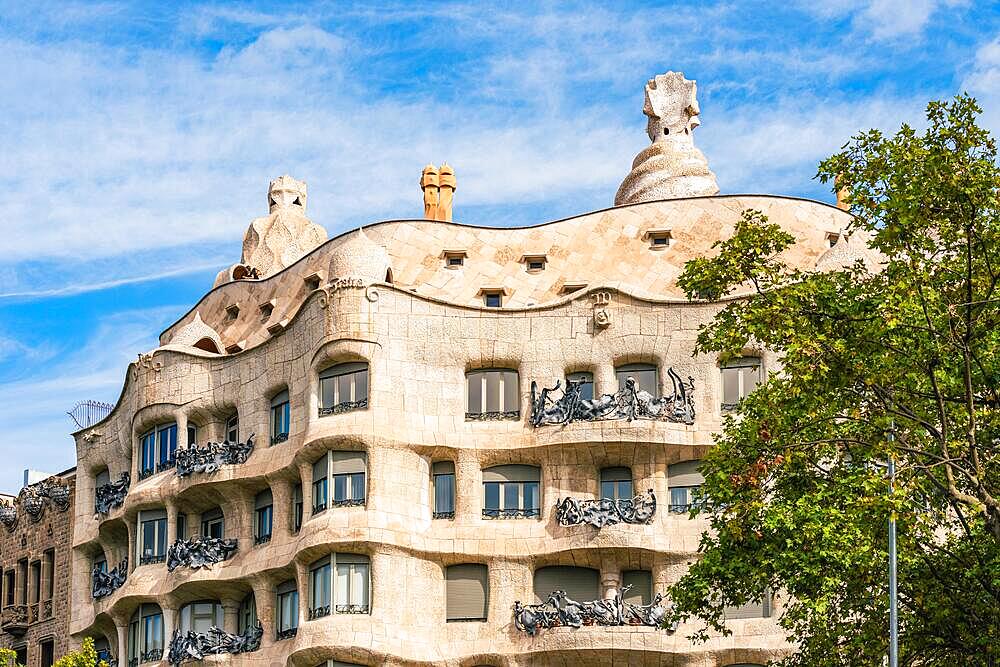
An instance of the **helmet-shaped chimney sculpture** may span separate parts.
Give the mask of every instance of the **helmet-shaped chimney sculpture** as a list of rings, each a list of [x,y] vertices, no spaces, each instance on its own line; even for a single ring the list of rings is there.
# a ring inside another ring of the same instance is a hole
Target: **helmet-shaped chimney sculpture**
[[[655,200],[717,194],[719,190],[714,174],[710,170],[705,156],[693,144],[693,131],[700,123],[695,81],[686,79],[682,72],[668,72],[651,78],[646,84],[643,112],[648,117],[647,131],[652,144],[638,154],[633,163],[631,172],[620,186],[615,198],[615,206]]]

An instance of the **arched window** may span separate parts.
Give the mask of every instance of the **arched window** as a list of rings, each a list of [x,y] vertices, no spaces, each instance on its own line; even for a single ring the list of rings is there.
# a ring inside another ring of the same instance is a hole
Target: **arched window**
[[[218,354],[221,353],[216,343],[210,337],[203,337],[194,344],[194,347],[207,352]]]
[[[270,402],[271,436],[271,444],[274,445],[288,440],[290,420],[290,408],[289,393],[287,389],[280,392],[273,397]]]
[[[364,452],[352,451],[330,451],[321,456],[313,465],[313,515],[320,513],[330,507],[359,506],[365,503],[365,495],[366,460]]]
[[[368,555],[345,553],[336,553],[312,563],[310,567],[310,620],[328,615],[332,612],[340,614],[369,614],[370,584],[370,563]]]
[[[669,511],[675,513],[688,513],[693,506],[700,502],[700,489],[705,480],[699,469],[702,463],[700,460],[691,460],[670,465],[668,469],[668,484],[670,491],[670,500]]]
[[[553,592],[559,590],[565,591],[568,597],[577,602],[587,602],[601,599],[599,571],[591,568],[570,566],[550,566],[537,569],[534,574],[533,585],[536,601],[545,602]]]
[[[467,384],[467,398],[466,419],[517,419],[519,415],[519,392],[517,371],[510,369],[482,369],[468,372],[466,376]]]
[[[631,470],[627,467],[609,467],[601,470],[600,490],[601,498],[617,500],[630,500],[634,497],[632,475]]]
[[[131,619],[129,627],[128,647],[129,663],[136,664],[158,662],[162,659],[164,644],[162,611],[156,603],[144,603],[138,608]]]
[[[140,463],[139,479],[144,479],[160,471],[174,467],[177,444],[177,423],[161,424],[141,436]]]
[[[352,362],[335,365],[324,370],[319,374],[320,392],[320,400],[319,417],[368,407],[368,379],[369,367],[367,362]]]
[[[269,542],[272,534],[273,514],[273,496],[272,492],[269,488],[262,491],[255,496],[254,533],[254,539],[255,545],[263,544]]]
[[[280,640],[295,637],[297,633],[298,621],[298,611],[299,599],[296,582],[293,578],[284,582],[277,587],[276,621],[276,638]]]
[[[645,391],[655,398],[659,398],[658,370],[656,365],[641,363],[629,364],[616,367],[615,372],[617,381],[620,389],[624,388],[629,377],[635,380],[637,390]]]
[[[482,514],[484,518],[536,518],[540,516],[540,468],[528,465],[502,465],[483,469],[484,501]]]
[[[432,477],[434,501],[433,519],[453,519],[455,515],[455,466],[453,461],[439,461],[432,464]]]
[[[445,569],[446,591],[446,621],[485,621],[487,617],[488,601],[488,567],[483,564],[461,564],[450,566]]]
[[[741,400],[751,393],[762,380],[762,363],[759,357],[746,356],[730,360],[724,363],[720,370],[722,377],[722,394],[721,409],[723,413],[735,410],[738,406]]]
[[[202,634],[208,633],[213,627],[222,628],[224,624],[224,614],[222,605],[218,601],[210,600],[203,600],[183,605],[180,610],[179,621],[179,628],[182,633],[191,632]]]

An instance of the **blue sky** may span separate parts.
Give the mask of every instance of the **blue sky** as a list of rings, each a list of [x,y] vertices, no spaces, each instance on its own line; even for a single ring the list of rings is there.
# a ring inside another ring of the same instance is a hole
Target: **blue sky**
[[[634,155],[647,143],[641,91],[648,77],[672,69],[698,80],[702,124],[694,135],[726,192],[779,193],[831,200],[829,191],[812,179],[818,162],[863,127],[896,128],[904,119],[919,125],[925,102],[967,90],[981,99],[986,126],[1000,130],[1000,10],[995,3],[933,0],[828,0],[824,2],[546,3],[265,3],[251,4],[68,2],[55,4],[0,1],[0,395],[0,490],[17,490],[22,467],[62,470],[75,462],[67,410],[82,399],[117,400],[128,361],[156,346],[157,334],[207,291],[218,269],[237,260],[243,231],[251,218],[264,213],[267,182],[285,172],[309,183],[309,216],[333,234],[374,220],[420,216],[419,172],[426,163],[448,160],[457,170],[456,220],[498,226],[541,222],[608,206]]]

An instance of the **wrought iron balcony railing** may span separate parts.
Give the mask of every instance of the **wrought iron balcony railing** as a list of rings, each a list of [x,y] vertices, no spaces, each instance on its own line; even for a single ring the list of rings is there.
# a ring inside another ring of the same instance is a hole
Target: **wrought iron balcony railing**
[[[110,595],[124,584],[127,578],[128,570],[128,558],[126,557],[113,569],[109,571],[105,571],[98,567],[95,567],[92,572],[92,598],[97,599]]]
[[[449,511],[436,511],[432,513],[432,519],[455,519],[455,510]]]
[[[174,469],[176,465],[176,457],[168,460],[157,463],[156,470],[157,473],[166,471],[167,470]]]
[[[171,572],[183,565],[194,569],[206,568],[214,564],[228,559],[238,550],[238,541],[234,539],[228,539],[200,536],[189,539],[180,539],[173,543],[168,550],[167,557],[167,569]]]
[[[141,556],[139,562],[140,565],[156,564],[160,563],[164,563],[166,560],[166,554],[147,554]]]
[[[266,533],[268,534],[259,535],[254,538],[254,545],[256,546],[268,543],[270,542],[272,537],[270,533]]]
[[[538,518],[540,515],[540,510],[537,508],[511,509],[490,508],[485,508],[481,511],[484,519],[511,519]]]
[[[254,448],[254,434],[251,434],[244,443],[234,442],[208,443],[201,447],[194,445],[178,450],[176,458],[176,474],[180,477],[185,477],[196,473],[205,474],[210,474],[215,472],[225,465],[246,463]]]
[[[144,480],[154,475],[157,471],[153,468],[144,468],[139,471],[138,477],[140,481]]]
[[[535,427],[569,423],[576,421],[624,420],[631,421],[640,419],[675,422],[690,425],[694,424],[695,412],[693,400],[694,380],[690,377],[685,382],[671,367],[667,372],[674,388],[670,395],[658,398],[641,389],[633,377],[628,377],[623,387],[613,394],[606,394],[590,399],[581,398],[581,389],[586,382],[567,380],[565,389],[560,388],[562,381],[557,381],[553,387],[539,389],[536,381],[531,382],[531,424]]]
[[[282,443],[288,440],[289,434],[286,432],[273,435],[270,440],[271,445],[274,445]]]
[[[356,401],[345,401],[329,407],[320,407],[318,410],[318,416],[321,417],[332,415],[339,414],[356,410],[367,409],[368,405],[368,398]]]
[[[352,604],[348,605],[335,605],[335,613],[340,614],[368,614],[370,609],[369,605],[365,604]]]
[[[632,587],[627,585],[612,599],[578,602],[568,597],[564,590],[553,591],[545,602],[539,604],[523,605],[516,600],[513,607],[515,628],[533,636],[541,629],[563,626],[578,628],[585,625],[615,626],[632,625],[647,626],[674,632],[679,624],[671,618],[670,607],[663,604],[663,594],[656,594],[649,605],[640,605],[625,601],[623,597]]]
[[[330,615],[331,611],[330,605],[325,605],[327,606],[313,607],[309,608],[308,615],[308,620],[313,620],[324,617]]]
[[[276,641],[284,640],[294,638],[297,634],[297,627],[293,627],[280,630],[278,630],[276,634]]]
[[[141,652],[139,658],[139,662],[143,663],[154,662],[159,662],[162,658],[163,652],[163,648],[154,648]]]
[[[113,509],[122,506],[129,490],[130,486],[131,477],[129,472],[123,472],[117,482],[110,482],[95,489],[95,514],[102,515],[106,515]]]
[[[645,496],[639,495],[631,499],[613,499],[609,498],[580,500],[568,497],[556,503],[556,519],[561,526],[572,526],[587,523],[598,528],[619,523],[640,524],[647,524],[651,522],[656,510],[656,498],[651,488]]]
[[[199,661],[210,655],[228,654],[233,655],[256,651],[260,648],[263,631],[260,622],[248,628],[241,634],[231,634],[217,627],[212,627],[206,632],[200,632],[175,630],[169,646],[168,661],[174,667],[188,661]]]
[[[495,411],[473,412],[465,412],[465,419],[468,421],[505,421],[518,420],[520,417],[520,410],[512,410],[510,411]]]
[[[349,498],[345,499],[335,499],[331,501],[331,507],[345,507],[364,506],[365,502],[365,498]]]

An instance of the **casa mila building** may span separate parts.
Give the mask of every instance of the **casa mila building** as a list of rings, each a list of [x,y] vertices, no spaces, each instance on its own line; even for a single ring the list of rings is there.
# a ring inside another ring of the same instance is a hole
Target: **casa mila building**
[[[523,228],[489,228],[451,222],[457,175],[449,165],[428,166],[420,176],[424,218],[376,222],[333,238],[307,217],[307,185],[285,175],[269,184],[266,215],[250,222],[240,262],[220,273],[212,290],[160,336],[160,345],[128,366],[120,398],[108,417],[78,433],[67,632],[74,646],[89,636],[122,667],[195,661],[304,667],[355,665],[627,665],[724,666],[762,664],[788,650],[775,619],[782,611],[781,595],[763,590],[759,603],[727,612],[731,634],[695,644],[685,638],[696,626],[670,626],[668,590],[695,557],[707,521],[689,516],[702,480],[698,467],[724,417],[776,364],[766,350],[749,350],[733,363],[694,353],[696,333],[724,304],[687,301],[675,283],[687,260],[712,253],[712,243],[731,234],[744,209],[759,209],[797,239],[786,260],[803,270],[847,264],[866,253],[863,241],[845,236],[849,213],[824,203],[774,196],[720,194],[705,158],[691,140],[699,115],[694,82],[672,72],[648,81],[644,108],[651,144],[638,155],[611,208]]]

